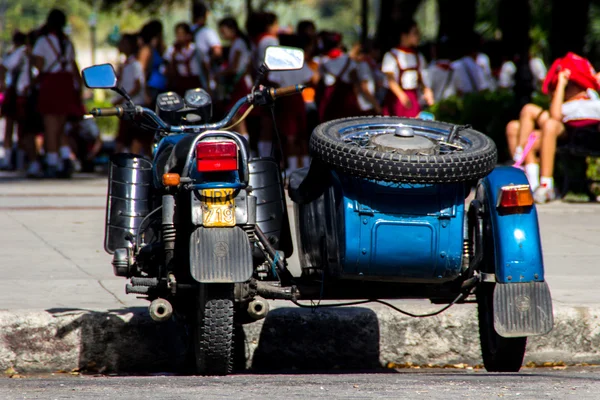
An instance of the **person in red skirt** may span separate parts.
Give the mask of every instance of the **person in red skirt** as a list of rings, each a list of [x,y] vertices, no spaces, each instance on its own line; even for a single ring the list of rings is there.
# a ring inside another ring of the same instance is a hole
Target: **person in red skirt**
[[[4,118],[5,122],[5,134],[3,144],[3,154],[0,158],[0,170],[11,170],[15,167],[12,162],[13,156],[13,136],[17,113],[17,106],[19,94],[19,87],[28,76],[24,68],[24,61],[26,57],[26,48],[25,44],[26,36],[23,32],[16,32],[13,36],[13,49],[6,56],[2,63],[0,63],[0,91],[4,92],[4,99],[1,109],[1,114]],[[7,72],[11,79],[10,85],[6,88],[5,83]]]
[[[279,29],[278,19],[275,14],[268,12],[263,12],[259,13],[254,13],[249,16],[247,23],[247,31],[252,43],[252,64],[255,75],[263,63],[266,50],[269,46],[275,46],[279,45],[278,33]],[[253,114],[260,121],[258,131],[255,132],[258,137],[258,155],[261,157],[269,157],[272,153],[272,140],[274,128],[270,109],[265,107],[254,108]],[[263,83],[268,79],[268,75],[263,78]]]
[[[70,177],[72,172],[71,151],[65,133],[65,125],[68,118],[80,118],[85,114],[81,95],[82,83],[75,57],[75,51],[72,43],[63,31],[66,25],[66,16],[61,10],[53,9],[50,13],[33,50],[34,62],[36,67],[40,72],[38,107],[44,121],[44,140],[46,159],[46,176],[51,177]]]
[[[421,94],[428,105],[433,105],[434,100],[432,91],[426,84],[424,78],[426,66],[426,61],[422,54],[418,53],[416,49],[420,40],[419,28],[414,20],[410,19],[398,23],[398,46],[385,53],[382,64],[382,71],[386,74],[389,91],[385,99],[383,109],[384,115],[404,117],[416,117],[420,111],[419,98]]]
[[[319,73],[321,80],[317,92],[317,99],[320,121],[325,122],[334,119],[356,116],[360,114],[360,110],[357,97],[359,79],[357,72],[357,63],[347,54],[342,50],[342,34],[334,33],[323,34],[323,48],[324,54],[320,61]]]
[[[219,30],[221,37],[225,40],[230,42],[230,46],[228,58],[226,65],[221,74],[227,86],[227,98],[229,98],[229,102],[226,109],[230,110],[238,100],[248,94],[252,87],[252,80],[249,71],[251,60],[250,40],[243,33],[239,27],[237,21],[232,17],[226,17],[219,22]],[[249,140],[248,132],[246,122],[242,121],[236,128],[240,134]]]
[[[190,27],[187,23],[178,23],[175,28],[176,41],[174,45],[168,48],[164,56],[168,63],[169,87],[179,95],[183,96],[187,90],[201,87],[199,58],[193,39],[192,31]]]
[[[306,162],[304,157],[308,156],[307,126],[307,112],[303,97],[299,94],[280,98],[276,104],[276,120],[279,131],[286,137],[287,175],[299,168],[299,158],[302,157],[303,164]],[[273,83],[278,87],[283,87],[299,85],[308,85],[311,83],[314,73],[306,62],[301,69],[289,71],[274,71],[269,74],[269,81]],[[287,35],[281,37],[281,44],[286,46],[295,47],[303,47],[299,37],[295,35]],[[309,167],[307,163],[304,167]]]
[[[145,76],[142,65],[137,58],[137,54],[139,53],[137,36],[132,34],[124,34],[119,44],[119,51],[126,57],[124,63],[120,65],[118,72],[119,79],[119,83],[130,96],[136,105],[143,105],[145,100]],[[151,156],[151,151],[152,133],[142,129],[133,121],[121,119],[119,123],[119,131],[116,140],[116,152],[120,153],[126,150],[135,154],[143,154],[147,156]],[[120,105],[126,100],[121,96],[115,95],[112,100],[112,105]]]

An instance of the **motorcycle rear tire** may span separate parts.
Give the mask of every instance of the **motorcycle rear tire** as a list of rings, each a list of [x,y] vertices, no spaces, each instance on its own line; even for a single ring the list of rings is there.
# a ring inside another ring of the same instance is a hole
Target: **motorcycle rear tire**
[[[490,173],[497,163],[497,149],[490,137],[472,129],[464,129],[458,134],[470,142],[471,146],[463,151],[433,155],[406,155],[364,148],[346,142],[339,136],[339,130],[360,124],[383,124],[390,125],[403,124],[449,130],[454,126],[449,123],[393,117],[356,117],[328,121],[316,127],[310,139],[310,153],[336,169],[355,177],[401,183],[417,183],[428,184],[465,182],[479,179]]]
[[[499,335],[495,330],[494,325],[493,302],[493,295],[495,284],[485,283],[479,286],[476,293],[478,308],[478,313],[480,340],[483,361],[485,367],[488,372],[518,372],[522,365],[526,349],[527,337],[505,338]]]
[[[232,373],[234,358],[234,284],[201,284],[197,293],[197,309],[195,313],[196,317],[193,323],[193,334],[196,368],[196,372],[200,375],[226,375]]]

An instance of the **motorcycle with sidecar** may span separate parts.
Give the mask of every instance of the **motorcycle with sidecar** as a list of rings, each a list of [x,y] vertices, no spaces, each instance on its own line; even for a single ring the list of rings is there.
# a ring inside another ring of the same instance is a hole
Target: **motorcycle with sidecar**
[[[82,70],[86,86],[115,90],[127,99],[123,106],[91,110],[92,117],[113,116],[133,120],[155,136],[152,160],[136,154],[117,154],[111,158],[106,213],[105,250],[113,256],[114,273],[129,280],[125,291],[149,299],[149,314],[155,321],[166,321],[174,314],[190,327],[195,372],[208,375],[232,373],[234,346],[234,326],[264,318],[269,310],[268,299],[283,299],[304,307],[302,300],[353,300],[346,305],[388,299],[428,299],[447,308],[458,303],[477,301],[483,362],[488,371],[519,371],[523,360],[527,337],[548,333],[553,327],[552,303],[544,272],[536,209],[526,177],[520,169],[496,166],[496,147],[488,137],[470,128],[430,120],[383,117],[360,117],[325,122],[316,128],[310,140],[311,166],[290,174],[288,190],[293,206],[301,274],[292,275],[286,266],[293,249],[284,185],[278,158],[251,158],[247,141],[235,132],[235,125],[256,106],[271,107],[278,97],[300,93],[302,86],[276,88],[256,86],[232,108],[222,121],[212,122],[211,96],[201,89],[189,90],[183,98],[169,91],[158,96],[156,112],[136,105],[119,86],[112,66],[104,64]],[[304,58],[301,49],[269,47],[259,74],[301,68]]]

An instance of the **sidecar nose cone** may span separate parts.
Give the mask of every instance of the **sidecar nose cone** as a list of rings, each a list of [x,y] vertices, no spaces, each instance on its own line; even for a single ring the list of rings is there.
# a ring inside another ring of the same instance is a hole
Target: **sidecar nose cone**
[[[400,137],[414,137],[414,132],[412,128],[411,127],[403,126],[399,126],[397,127],[396,127],[394,135]]]

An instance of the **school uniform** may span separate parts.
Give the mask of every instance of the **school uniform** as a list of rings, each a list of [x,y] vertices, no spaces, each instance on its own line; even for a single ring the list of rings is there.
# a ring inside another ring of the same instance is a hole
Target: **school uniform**
[[[266,49],[271,46],[279,46],[279,39],[275,36],[267,34],[262,34],[255,40],[252,46],[253,60],[254,65],[257,70],[260,68],[264,61]]]
[[[433,92],[435,101],[437,102],[456,95],[457,91],[458,79],[457,75],[453,69],[449,60],[437,60],[428,67],[428,75],[430,82],[430,87]]]
[[[377,73],[380,72],[374,62],[365,61],[358,62],[357,71],[357,75],[358,79],[361,84],[365,82],[367,83],[368,92],[374,97],[376,96],[377,81],[378,79]],[[358,106],[360,111],[360,115],[367,116],[375,115],[375,111],[371,102],[359,91],[357,97]]]
[[[489,83],[485,78],[483,69],[477,64],[473,58],[469,56],[466,56],[452,63],[451,65],[457,76],[457,89],[461,94],[477,92],[490,89]]]
[[[484,77],[487,83],[487,87],[491,90],[496,90],[497,83],[492,74],[491,65],[489,57],[484,53],[478,53],[475,60],[476,64],[482,69]]]
[[[562,121],[564,124],[575,128],[587,126],[600,123],[600,100],[597,93],[591,90],[588,91],[592,93],[592,95],[588,94],[586,98],[579,98],[567,101],[564,102],[561,108],[563,116]]]
[[[232,42],[229,53],[228,61],[229,65],[233,65],[237,54],[238,62],[237,69],[231,83],[230,103],[228,109],[232,107],[238,100],[249,93],[252,87],[252,79],[249,73],[249,69],[252,58],[252,53],[246,42],[243,38],[239,37]]]
[[[218,34],[212,29],[205,25],[206,26],[195,26],[191,29],[194,33],[194,42],[195,46],[202,58],[203,62],[210,62],[210,50],[214,47],[221,46],[221,42]]]
[[[13,78],[9,88],[7,88],[5,98],[2,107],[2,115],[22,120],[25,116],[25,106],[28,89],[31,83],[31,76],[36,73],[31,71],[31,67],[30,60],[26,53],[26,46],[20,46],[8,55],[1,64]]]
[[[411,48],[395,48],[386,53],[383,58],[382,69],[383,73],[392,73],[395,80],[411,101],[411,108],[405,108],[395,94],[389,91],[385,98],[383,110],[385,115],[405,117],[413,118],[417,116],[421,110],[419,103],[419,89],[425,85],[426,69],[427,66],[426,61],[422,54]]]
[[[139,105],[143,104],[146,82],[144,71],[141,64],[134,55],[130,55],[121,67],[119,71],[119,82],[127,93],[132,93],[138,81],[140,84],[140,91],[132,97],[133,102]],[[116,140],[129,148],[134,138],[146,143],[152,140],[152,133],[141,129],[132,121],[120,119],[118,135]],[[118,96],[114,96],[113,102],[121,98]]]
[[[357,63],[348,56],[340,51],[332,51],[328,56],[323,58],[320,66],[320,70],[322,93],[319,94],[318,107],[321,122],[358,115],[360,111],[355,87],[357,74]]]
[[[173,80],[170,85],[175,92],[183,96],[187,90],[201,87],[201,79],[200,81],[201,68],[196,47],[192,42],[187,47],[183,48],[174,46],[169,47],[163,57],[171,64],[174,73]]]
[[[306,136],[307,126],[307,113],[303,97],[299,94],[292,95],[283,97],[277,100],[276,107],[276,117],[278,126],[283,133],[290,138],[294,138],[300,135]],[[312,78],[314,73],[306,63],[301,69],[290,71],[273,71],[269,76],[270,81],[280,87],[285,87],[308,83]]]
[[[63,39],[64,50],[61,51],[60,40],[54,33],[39,37],[33,50],[33,55],[40,57],[44,60],[44,65],[40,73],[41,75],[39,90],[38,107],[40,113],[44,115],[62,115],[70,117],[83,117],[84,109],[79,88],[76,83],[76,75],[79,71],[74,71],[73,66],[75,55],[73,45],[67,38]]]

